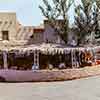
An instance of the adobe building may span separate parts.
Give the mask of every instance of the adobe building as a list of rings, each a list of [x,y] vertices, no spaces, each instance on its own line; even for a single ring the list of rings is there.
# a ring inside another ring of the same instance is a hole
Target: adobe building
[[[55,35],[54,29],[49,25],[47,20],[44,20],[44,23],[39,26],[25,26],[20,24],[17,19],[16,14],[15,12],[3,12],[1,13],[0,14],[0,46],[5,46],[7,43],[7,46],[25,45],[33,44],[37,44],[41,43],[40,44],[45,42],[46,43],[62,43],[61,39],[60,38],[56,33]],[[58,20],[57,23],[57,25],[61,25],[62,24],[62,20]]]
[[[55,59],[57,60],[57,66],[59,61],[61,60],[61,54],[63,59],[63,60],[69,57],[72,59],[67,59],[68,61],[66,62],[72,62],[72,67],[77,67],[77,63],[76,58],[77,56],[75,52],[78,50],[79,50],[79,48],[67,48],[67,47],[62,45],[61,43],[63,43],[59,36],[56,34],[55,33],[54,29],[50,26],[47,20],[44,21],[44,24],[37,27],[35,26],[26,26],[22,25],[18,22],[16,17],[16,13],[11,12],[7,13],[0,13],[0,66],[6,69],[10,68],[11,67],[15,67],[17,66],[18,70],[21,66],[22,67],[26,69],[32,67],[32,69],[40,69],[38,68],[42,69],[42,64],[44,67],[46,61],[46,63],[51,59],[52,64],[53,63],[56,62],[52,59],[54,59],[54,57],[58,57],[56,58]],[[57,25],[62,25],[63,20],[57,20]],[[85,49],[86,48],[81,48],[80,47],[80,51],[84,51]],[[99,46],[98,50],[100,48]],[[96,49],[98,48],[93,48]],[[74,53],[73,51],[74,49]],[[59,54],[59,58],[58,56]],[[91,51],[91,48],[90,49]],[[40,67],[41,65],[41,68]]]
[[[16,40],[16,36],[17,32],[16,27],[16,14],[14,13],[0,13],[0,41],[6,40],[11,41],[12,41]]]
[[[45,51],[44,50],[43,48],[45,48],[47,46],[43,44],[42,46],[42,43],[44,43],[44,42],[48,42],[46,41],[47,40],[47,37],[46,36],[50,36],[48,37],[48,41],[49,41],[50,38],[50,41],[52,43],[52,41],[56,43],[54,40],[57,40],[55,38],[53,38],[54,37],[54,34],[52,34],[50,32],[53,32],[51,30],[49,30],[49,28],[47,27],[49,25],[45,26],[46,24],[44,23],[44,25],[41,25],[36,27],[36,26],[24,26],[24,25],[22,25],[17,21],[17,18],[16,18],[16,13],[13,12],[5,12],[5,13],[0,13],[0,51],[2,52],[0,53],[0,58],[1,60],[0,60],[1,62],[0,62],[1,64],[0,64],[2,66],[3,65],[4,68],[6,69],[7,68],[11,66],[16,66],[14,64],[21,64],[18,62],[17,61],[21,61],[21,62],[24,62],[20,60],[20,57],[21,57],[21,59],[24,59],[24,60],[27,59],[26,61],[30,60],[32,64],[34,63],[34,65],[38,65],[39,66],[39,55],[40,53],[38,51],[40,51],[41,50],[41,52],[43,51],[44,52],[48,49],[45,49]],[[27,54],[26,55],[23,55],[23,53],[27,52]],[[28,57],[25,58],[25,56],[27,56],[28,55]],[[40,44],[40,45],[37,45],[37,44]],[[31,54],[30,56],[28,54]],[[33,56],[31,55],[34,54]],[[33,53],[31,54],[31,52]],[[48,47],[49,47],[49,44]],[[16,62],[14,63],[14,62]],[[51,34],[51,35],[50,34]],[[15,57],[16,56],[16,57]],[[31,57],[30,56],[31,56]],[[18,59],[19,59],[19,60]],[[26,65],[25,65],[26,66]],[[32,66],[32,65],[31,66]]]
[[[24,26],[18,23],[16,16],[16,13],[14,12],[1,12],[0,15],[0,46],[3,46],[3,43],[5,45],[6,43],[8,47],[9,44],[9,46],[13,45],[17,46],[15,45],[23,45],[27,44],[28,40],[29,38],[30,40],[30,38],[33,33],[33,26]]]
[[[33,26],[29,27],[22,26],[22,25],[18,23],[16,16],[16,13],[14,12],[1,12],[0,15],[0,65],[2,65],[2,62],[5,69],[6,68],[8,67],[8,60],[7,62],[8,56],[8,51],[12,48],[16,48],[21,47],[27,44],[28,40],[28,39],[33,33]]]

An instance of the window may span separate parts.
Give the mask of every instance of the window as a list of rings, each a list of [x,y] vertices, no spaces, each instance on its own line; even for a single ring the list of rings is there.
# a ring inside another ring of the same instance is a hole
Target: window
[[[9,36],[8,31],[2,31],[2,40],[9,40],[9,37],[8,34]]]
[[[10,21],[10,26],[12,23],[12,21]]]
[[[9,21],[5,21],[5,24],[9,23],[7,22]]]
[[[2,23],[2,21],[0,21],[0,26]]]

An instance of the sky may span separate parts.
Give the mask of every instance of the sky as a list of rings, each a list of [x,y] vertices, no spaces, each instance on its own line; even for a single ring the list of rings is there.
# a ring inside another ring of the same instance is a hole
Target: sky
[[[18,21],[21,23],[21,24],[30,26],[33,25],[33,26],[38,25],[43,22],[44,17],[43,17],[41,12],[39,8],[39,6],[42,2],[41,1],[43,0],[0,0],[0,12],[16,12]],[[72,23],[73,21],[73,17],[72,17],[74,12],[72,8],[73,8],[73,6],[70,10],[70,12],[71,12],[69,16],[71,16],[70,19]]]
[[[41,2],[39,1],[41,0],[0,0],[0,12],[16,12],[18,21],[22,24],[25,25],[40,25],[38,24],[42,23],[43,18],[44,19],[40,10],[38,7]]]

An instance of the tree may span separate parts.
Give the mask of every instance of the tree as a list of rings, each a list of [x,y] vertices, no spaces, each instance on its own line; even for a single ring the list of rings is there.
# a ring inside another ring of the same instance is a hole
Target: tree
[[[100,9],[100,0],[93,0],[95,1],[98,8]]]
[[[94,0],[96,4],[96,7],[94,7],[95,11],[94,9],[94,15],[96,16],[95,19],[95,28],[96,38],[100,38],[100,0]]]
[[[41,5],[38,7],[40,8],[42,12],[45,17],[45,19],[46,17],[48,21],[50,26],[55,30],[56,34],[58,34],[62,40],[66,43],[67,43],[68,37],[69,23],[68,17],[67,13],[69,9],[73,3],[73,0],[50,0],[50,3],[49,0],[42,0],[44,5],[43,6]],[[61,25],[57,25],[57,23],[56,23],[60,16],[61,19],[62,17],[62,24]]]
[[[81,0],[82,4],[79,4],[77,7],[75,4],[75,14],[76,12],[75,20],[75,24],[77,28],[77,30],[76,34],[78,38],[78,44],[82,43],[83,42],[84,42],[86,36],[91,34],[92,30],[93,32],[94,24],[94,20],[93,22],[94,16],[92,16],[93,14],[92,10],[93,2],[90,0]]]
[[[93,0],[81,0],[82,2],[82,6],[80,3],[75,9],[75,14],[76,12],[75,20],[75,24],[77,27],[77,33],[76,33],[78,37],[78,42],[79,42],[78,44],[82,42],[82,40],[84,41],[86,36],[89,35],[91,35],[90,38],[88,39],[91,39],[91,43],[93,43],[94,39],[91,38],[91,37],[98,38],[100,37],[100,31],[98,19],[99,15],[99,9],[100,5],[96,2],[98,1],[99,2],[98,0],[97,1]]]

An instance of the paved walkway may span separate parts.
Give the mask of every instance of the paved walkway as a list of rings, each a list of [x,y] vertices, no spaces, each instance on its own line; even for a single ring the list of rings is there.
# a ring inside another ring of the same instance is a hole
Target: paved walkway
[[[96,77],[94,77],[90,78],[77,80],[71,81],[61,82],[45,83],[11,83],[13,84],[9,83],[0,83],[0,100],[100,100],[100,76]]]

